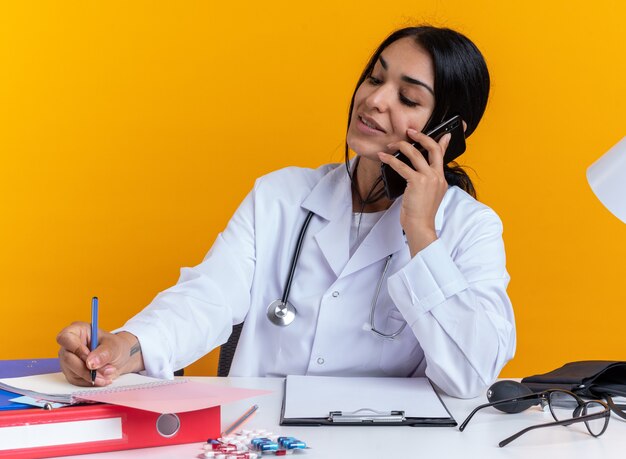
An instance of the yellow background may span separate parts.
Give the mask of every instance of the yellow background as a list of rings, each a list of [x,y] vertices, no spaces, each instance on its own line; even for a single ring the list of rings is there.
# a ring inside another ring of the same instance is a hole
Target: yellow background
[[[357,77],[373,49],[394,28],[422,21],[458,29],[472,38],[486,55],[494,87],[484,121],[469,141],[462,163],[472,166],[480,199],[495,209],[503,219],[511,283],[509,291],[517,315],[518,353],[501,375],[520,376],[548,370],[574,359],[626,359],[623,340],[626,227],[600,205],[586,183],[585,168],[626,134],[626,70],[624,24],[626,5],[620,0],[437,1],[321,0],[315,2],[109,1],[2,1],[0,12],[0,302],[2,325],[0,359],[56,356],[55,333],[74,319],[89,321],[90,297],[101,297],[101,327],[114,329],[178,279],[178,268],[198,264],[257,176],[287,165],[312,166],[342,160],[348,103]],[[216,353],[189,367],[188,374],[214,373]]]

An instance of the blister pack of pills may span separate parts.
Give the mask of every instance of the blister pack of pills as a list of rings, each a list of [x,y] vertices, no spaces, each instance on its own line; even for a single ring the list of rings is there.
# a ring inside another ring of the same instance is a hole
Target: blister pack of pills
[[[264,455],[269,455],[282,456],[302,452],[308,448],[305,442],[293,437],[283,436],[279,436],[265,430],[243,430],[239,432],[217,439],[209,439],[204,446],[204,452],[199,456],[200,458],[223,459],[258,459]]]

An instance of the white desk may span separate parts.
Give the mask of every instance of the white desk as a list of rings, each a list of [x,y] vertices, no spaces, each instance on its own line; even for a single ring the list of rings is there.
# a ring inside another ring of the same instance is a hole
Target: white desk
[[[463,433],[454,427],[356,427],[346,426],[300,427],[279,426],[279,422],[283,391],[283,378],[200,378],[211,383],[226,384],[236,387],[253,388],[273,390],[271,394],[230,404],[222,407],[222,427],[226,427],[254,403],[259,404],[259,412],[245,425],[245,429],[265,429],[280,434],[296,437],[304,441],[312,448],[303,453],[289,456],[295,459],[368,458],[477,458],[570,459],[574,458],[589,459],[622,458],[626,456],[626,423],[612,414],[607,431],[598,439],[588,434],[582,423],[567,427],[556,426],[529,432],[502,449],[497,446],[501,440],[530,425],[552,421],[552,417],[535,407],[523,413],[507,415],[490,408],[477,413]],[[201,451],[201,443],[96,454],[87,457],[107,459],[151,458],[164,459],[196,459]],[[487,401],[485,396],[470,400],[461,400],[443,396],[444,402],[459,424],[474,407]],[[77,459],[85,459],[86,455],[70,457]]]

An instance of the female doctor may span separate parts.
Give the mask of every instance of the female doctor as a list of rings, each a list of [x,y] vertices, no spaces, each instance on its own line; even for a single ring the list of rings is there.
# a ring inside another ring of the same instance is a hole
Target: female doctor
[[[501,221],[491,209],[475,200],[471,179],[460,169],[443,164],[443,155],[451,138],[448,133],[438,143],[422,133],[453,114],[460,114],[470,136],[482,116],[488,99],[489,76],[482,54],[468,38],[451,30],[424,26],[397,30],[380,45],[361,75],[351,101],[346,147],[357,154],[353,160],[312,169],[289,167],[259,178],[203,261],[196,267],[182,269],[178,284],[158,294],[151,304],[113,333],[101,332],[97,349],[89,353],[89,324],[76,322],[62,330],[57,338],[62,369],[70,383],[91,385],[90,369],[97,370],[96,385],[105,386],[122,373],[144,371],[150,376],[171,378],[174,370],[188,365],[227,340],[234,325],[245,321],[229,375],[234,376],[283,376],[289,374],[361,376],[427,376],[448,394],[459,397],[475,397],[491,384],[515,350],[515,328],[512,308],[506,292],[509,277],[506,270]],[[392,201],[386,197],[381,180],[381,163],[385,163],[407,180],[404,195]],[[398,149],[410,159],[413,169],[392,156]],[[428,151],[428,160],[409,142],[418,142]]]

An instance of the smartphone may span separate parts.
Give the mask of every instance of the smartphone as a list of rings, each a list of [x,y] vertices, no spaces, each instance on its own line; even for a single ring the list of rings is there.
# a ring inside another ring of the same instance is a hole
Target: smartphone
[[[425,134],[437,141],[439,141],[444,134],[451,133],[450,141],[443,158],[444,165],[458,158],[464,152],[466,148],[464,131],[462,119],[459,115],[455,115],[432,129]],[[390,166],[384,163],[381,166],[381,172],[387,197],[393,200],[403,194],[406,187],[406,180],[401,176]],[[408,158],[398,150],[394,156],[413,168],[413,166]],[[428,162],[428,151],[417,142],[413,142],[412,145],[421,152]]]

